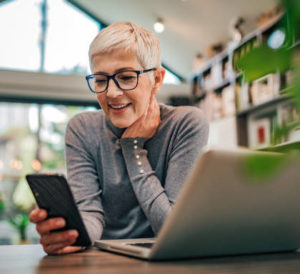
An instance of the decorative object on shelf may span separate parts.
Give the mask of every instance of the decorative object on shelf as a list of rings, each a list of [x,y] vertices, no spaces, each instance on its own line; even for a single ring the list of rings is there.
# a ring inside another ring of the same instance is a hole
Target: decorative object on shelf
[[[193,61],[192,68],[192,73],[195,74],[199,73],[202,70],[204,65],[205,65],[205,59],[203,55],[204,54],[198,53],[197,53]]]
[[[234,41],[239,41],[243,39],[244,33],[242,29],[242,25],[246,22],[245,21],[243,17],[235,17],[237,18],[233,18],[230,23],[229,31],[232,37],[233,42]]]
[[[205,50],[205,54],[206,54],[208,58],[212,58],[223,51],[224,50],[224,46],[223,43],[214,43],[216,44],[212,44],[208,46]]]
[[[271,142],[271,124],[270,119],[266,118],[261,119],[257,120],[252,120],[249,125],[249,130],[250,134],[249,143],[250,148],[255,149],[263,148],[266,147],[270,146]]]
[[[267,101],[271,100],[276,97],[279,96],[280,86],[280,74],[276,73],[278,74],[268,74],[254,81],[253,81],[251,90],[250,91],[251,97],[251,101],[253,105],[257,105]]]
[[[279,4],[278,4],[274,6],[261,14],[260,15],[258,18],[257,23],[257,27],[259,28],[263,27],[271,22],[281,13],[282,13],[282,6]]]

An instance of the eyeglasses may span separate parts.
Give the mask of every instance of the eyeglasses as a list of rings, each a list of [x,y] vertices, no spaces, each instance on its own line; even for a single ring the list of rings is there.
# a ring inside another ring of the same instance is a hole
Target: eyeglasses
[[[112,75],[108,75],[104,73],[97,73],[85,76],[87,82],[90,89],[93,93],[101,93],[105,92],[108,88],[109,84],[109,81],[112,79],[118,88],[122,90],[123,91],[127,91],[135,89],[137,87],[139,79],[139,75],[145,73],[155,70],[156,70],[156,68],[153,68],[149,69],[140,71],[136,70],[131,70],[121,71],[116,73]]]

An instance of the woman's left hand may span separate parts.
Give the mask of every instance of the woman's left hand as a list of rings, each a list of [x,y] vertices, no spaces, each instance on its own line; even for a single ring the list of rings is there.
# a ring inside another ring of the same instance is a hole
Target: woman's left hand
[[[135,138],[139,137],[144,138],[151,138],[154,136],[161,121],[160,116],[160,109],[157,101],[154,95],[155,94],[152,94],[150,100],[148,108],[144,114],[135,122],[125,130],[122,136],[122,138]]]

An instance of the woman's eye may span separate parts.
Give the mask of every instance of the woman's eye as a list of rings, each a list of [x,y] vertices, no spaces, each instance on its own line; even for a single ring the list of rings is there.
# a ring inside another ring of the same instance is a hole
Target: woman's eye
[[[134,78],[133,76],[132,76],[124,76],[120,78],[124,81],[135,79]]]
[[[119,80],[125,82],[133,81],[137,78],[136,77],[135,75],[120,75],[118,78]]]
[[[106,84],[106,79],[95,79],[95,84],[98,85],[102,85]]]

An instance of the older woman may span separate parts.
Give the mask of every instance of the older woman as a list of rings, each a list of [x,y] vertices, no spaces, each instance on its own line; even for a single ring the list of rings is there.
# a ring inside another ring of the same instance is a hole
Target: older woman
[[[158,104],[155,95],[159,90],[163,82],[165,71],[161,66],[160,47],[158,40],[152,33],[137,25],[127,22],[119,22],[111,25],[100,32],[91,44],[89,54],[93,74],[86,77],[90,90],[97,95],[102,111],[84,113],[77,115],[69,122],[66,133],[66,155],[68,179],[82,217],[92,241],[102,238],[106,239],[152,237],[157,234],[173,206],[189,171],[200,151],[207,142],[208,125],[198,108],[192,107],[174,107]],[[48,213],[43,210],[34,210],[29,217],[35,224],[45,251],[50,254],[58,254],[78,251],[81,247],[70,246],[78,236],[78,232],[74,230],[53,233],[52,230],[64,227],[66,222],[61,218],[46,219]]]

